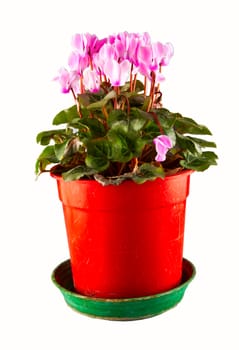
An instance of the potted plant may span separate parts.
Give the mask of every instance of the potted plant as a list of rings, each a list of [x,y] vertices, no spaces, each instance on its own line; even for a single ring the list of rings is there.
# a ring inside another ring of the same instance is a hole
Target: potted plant
[[[62,202],[71,259],[58,266],[53,273],[53,281],[61,290],[68,304],[79,311],[99,317],[130,319],[152,316],[168,309],[180,301],[188,283],[195,273],[193,265],[183,257],[183,241],[186,201],[189,191],[190,174],[194,171],[203,171],[216,164],[217,155],[208,149],[216,147],[214,142],[203,139],[197,135],[211,135],[210,129],[192,119],[170,111],[162,106],[161,84],[164,79],[162,68],[168,64],[173,54],[173,46],[169,43],[152,42],[148,33],[141,34],[124,32],[102,39],[90,34],[76,34],[72,40],[73,49],[68,61],[68,69],[61,68],[55,80],[59,82],[63,93],[72,93],[75,102],[71,107],[60,112],[53,119],[54,129],[41,132],[37,135],[37,142],[45,147],[36,161],[36,173],[49,172],[57,182],[59,197]]]

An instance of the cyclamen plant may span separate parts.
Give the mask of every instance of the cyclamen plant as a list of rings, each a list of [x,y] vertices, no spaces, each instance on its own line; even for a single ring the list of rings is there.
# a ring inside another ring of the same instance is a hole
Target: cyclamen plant
[[[152,42],[148,33],[139,34],[124,32],[101,39],[88,33],[74,35],[72,39],[73,50],[69,57],[68,68],[61,68],[55,80],[59,82],[63,93],[72,93],[75,102],[73,106],[58,113],[53,120],[53,125],[65,124],[64,128],[40,132],[37,136],[37,142],[45,147],[39,156],[36,163],[36,175],[49,171],[62,175],[64,179],[68,181],[82,178],[95,179],[103,184],[118,184],[127,179],[131,179],[137,183],[141,183],[181,171],[185,169],[192,169],[196,171],[203,171],[216,164],[217,155],[213,152],[206,149],[210,147],[216,147],[215,143],[192,135],[211,135],[210,131],[206,126],[198,124],[192,119],[170,111],[162,106],[161,84],[164,80],[161,67],[168,65],[173,55],[173,46],[169,43]]]

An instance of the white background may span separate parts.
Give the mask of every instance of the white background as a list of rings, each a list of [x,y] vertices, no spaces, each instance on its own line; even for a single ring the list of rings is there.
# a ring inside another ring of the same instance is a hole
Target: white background
[[[239,305],[238,260],[238,216],[238,109],[239,60],[238,35],[239,31],[237,1],[148,0],[139,2],[126,0],[110,1],[104,0],[10,1],[0,4],[0,140],[1,144],[0,163],[1,238],[0,249],[1,268],[0,311],[1,325],[0,348],[6,350],[11,349],[96,349],[180,349],[239,349],[238,320]],[[72,98],[61,94],[57,85],[51,81],[60,66],[65,63],[70,49],[70,39],[73,33],[89,32],[95,33],[100,37],[124,30],[138,32],[148,31],[155,40],[173,42],[175,54],[170,66],[164,71],[167,79],[163,86],[163,101],[165,107],[193,118],[211,128],[218,146],[219,165],[203,173],[192,174],[191,191],[188,201],[184,256],[196,264],[197,276],[189,287],[181,303],[175,308],[160,316],[142,321],[124,322],[113,322],[91,319],[77,313],[68,308],[50,279],[51,272],[60,262],[68,258],[68,253],[61,207],[58,200],[54,180],[46,175],[35,181],[34,162],[41,149],[35,142],[35,136],[39,131],[50,128],[51,119],[59,110],[72,104]]]

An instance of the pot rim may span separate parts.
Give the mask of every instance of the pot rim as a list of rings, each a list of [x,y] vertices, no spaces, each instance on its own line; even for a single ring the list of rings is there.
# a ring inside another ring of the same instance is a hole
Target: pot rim
[[[164,181],[170,178],[170,179],[181,175],[190,175],[195,172],[194,170],[190,169],[183,169],[175,173],[166,175],[165,178],[157,178],[154,180],[148,180],[141,184],[138,184],[134,182],[134,181],[130,179],[126,179],[121,183],[119,185],[115,185],[115,186],[119,186],[126,182],[131,182],[136,184],[137,185],[141,185],[148,182],[153,182],[157,180],[159,180]],[[82,183],[83,183],[97,182],[102,186],[97,180],[93,179],[80,179],[76,180],[68,181],[70,182],[75,182],[79,181]],[[64,181],[61,175],[55,174],[53,172],[54,168],[58,167],[56,166],[50,170],[50,174],[54,179],[58,180],[62,179]]]

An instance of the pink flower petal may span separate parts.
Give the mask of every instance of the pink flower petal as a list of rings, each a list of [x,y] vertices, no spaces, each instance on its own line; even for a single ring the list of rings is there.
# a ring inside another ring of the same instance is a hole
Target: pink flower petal
[[[164,52],[163,57],[161,61],[161,65],[164,66],[168,65],[174,53],[174,49],[172,44],[170,43],[166,43],[164,46]]]
[[[109,78],[112,85],[115,86],[119,86],[119,73],[120,67],[118,62],[113,59],[109,59],[111,60],[107,60],[104,65],[104,72],[108,78]]]
[[[129,76],[129,74],[130,66],[131,66],[129,61],[128,60],[124,60],[119,64],[120,66],[120,86],[123,86],[127,80]]]
[[[85,56],[86,52],[87,44],[87,38],[86,34],[75,34],[72,38],[72,46],[78,51],[81,56]]]
[[[110,80],[112,86],[120,86],[124,85],[129,74],[130,64],[131,63],[127,60],[124,60],[120,63],[119,63],[115,60],[107,60],[107,62],[105,62],[104,68],[104,72]]]
[[[85,69],[83,73],[83,82],[86,89],[92,91],[90,92],[95,92],[99,91],[100,85],[99,77],[97,73],[93,70],[92,71],[89,67]]]
[[[59,71],[59,74],[54,80],[58,81],[61,87],[61,91],[64,93],[68,93],[73,86],[77,86],[79,82],[79,77],[77,73],[78,72],[70,71],[70,72],[66,69],[65,68],[61,68]]]
[[[152,50],[151,46],[140,46],[138,50],[138,59],[141,64],[141,62],[147,65],[150,65],[152,61]]]
[[[154,139],[153,142],[155,145],[156,150],[157,154],[155,158],[156,161],[160,162],[165,161],[166,157],[166,155],[169,149],[172,148],[172,142],[170,138],[166,135],[160,135]]]

